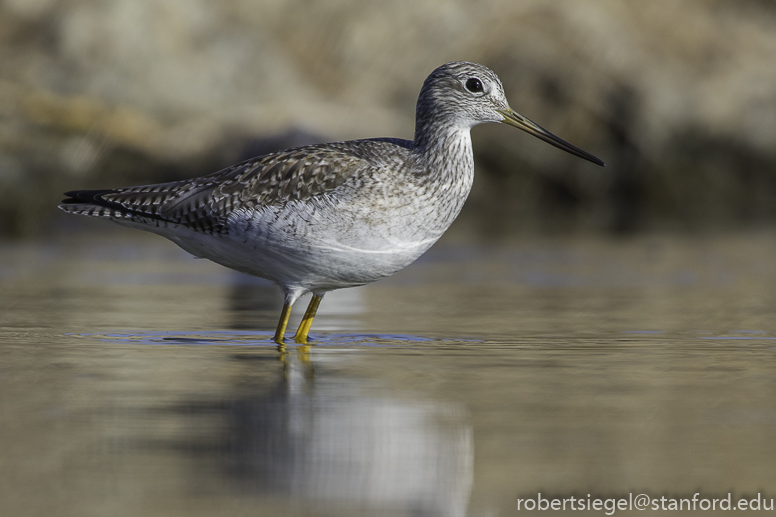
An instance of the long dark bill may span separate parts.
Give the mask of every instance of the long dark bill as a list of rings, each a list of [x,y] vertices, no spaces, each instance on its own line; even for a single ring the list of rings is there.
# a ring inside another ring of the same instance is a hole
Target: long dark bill
[[[603,161],[589,153],[561,139],[525,117],[515,112],[511,109],[499,110],[499,113],[504,116],[503,123],[516,127],[552,145],[569,153],[601,166],[606,166]]]

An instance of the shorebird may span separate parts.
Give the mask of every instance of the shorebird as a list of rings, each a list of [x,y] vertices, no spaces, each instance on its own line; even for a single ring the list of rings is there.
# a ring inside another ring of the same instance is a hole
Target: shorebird
[[[69,213],[103,218],[165,237],[196,257],[204,257],[229,268],[273,281],[283,289],[284,303],[273,341],[282,346],[292,306],[301,295],[312,292],[312,298],[294,337],[294,342],[307,345],[309,332],[321,300],[327,291],[363,285],[389,276],[412,263],[439,239],[458,215],[472,187],[474,168],[470,129],[481,123],[505,123],[523,130],[567,152],[602,166],[603,161],[559,138],[510,108],[500,80],[494,72],[482,65],[459,61],[441,65],[426,78],[417,101],[414,140],[376,138],[305,146],[256,157],[203,177],[175,182],[105,190],[70,190],[59,207]]]

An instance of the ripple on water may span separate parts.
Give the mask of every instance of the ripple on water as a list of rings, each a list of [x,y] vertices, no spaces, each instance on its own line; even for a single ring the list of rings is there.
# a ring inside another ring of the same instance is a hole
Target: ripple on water
[[[213,345],[258,346],[272,347],[277,346],[272,340],[272,333],[265,332],[225,330],[226,331],[147,331],[137,332],[69,333],[65,335],[73,338],[125,344],[166,345]],[[327,347],[389,347],[406,346],[419,343],[439,344],[476,343],[482,341],[471,339],[444,339],[406,334],[355,334],[327,333],[311,336],[311,345]]]

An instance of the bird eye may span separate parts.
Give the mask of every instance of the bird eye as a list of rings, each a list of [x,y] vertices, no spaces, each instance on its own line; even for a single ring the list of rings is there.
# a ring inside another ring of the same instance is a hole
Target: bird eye
[[[479,93],[483,92],[483,86],[480,80],[476,78],[472,77],[467,80],[465,84],[467,90],[473,93]]]

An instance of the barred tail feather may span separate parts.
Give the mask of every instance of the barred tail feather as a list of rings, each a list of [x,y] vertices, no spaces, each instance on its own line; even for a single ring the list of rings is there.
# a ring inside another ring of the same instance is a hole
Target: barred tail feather
[[[64,193],[68,197],[62,200],[58,208],[66,212],[78,215],[107,218],[120,223],[141,227],[147,225],[159,226],[160,222],[164,222],[166,227],[166,221],[154,214],[130,209],[123,205],[105,198],[104,195],[117,194],[119,190],[77,190]]]

